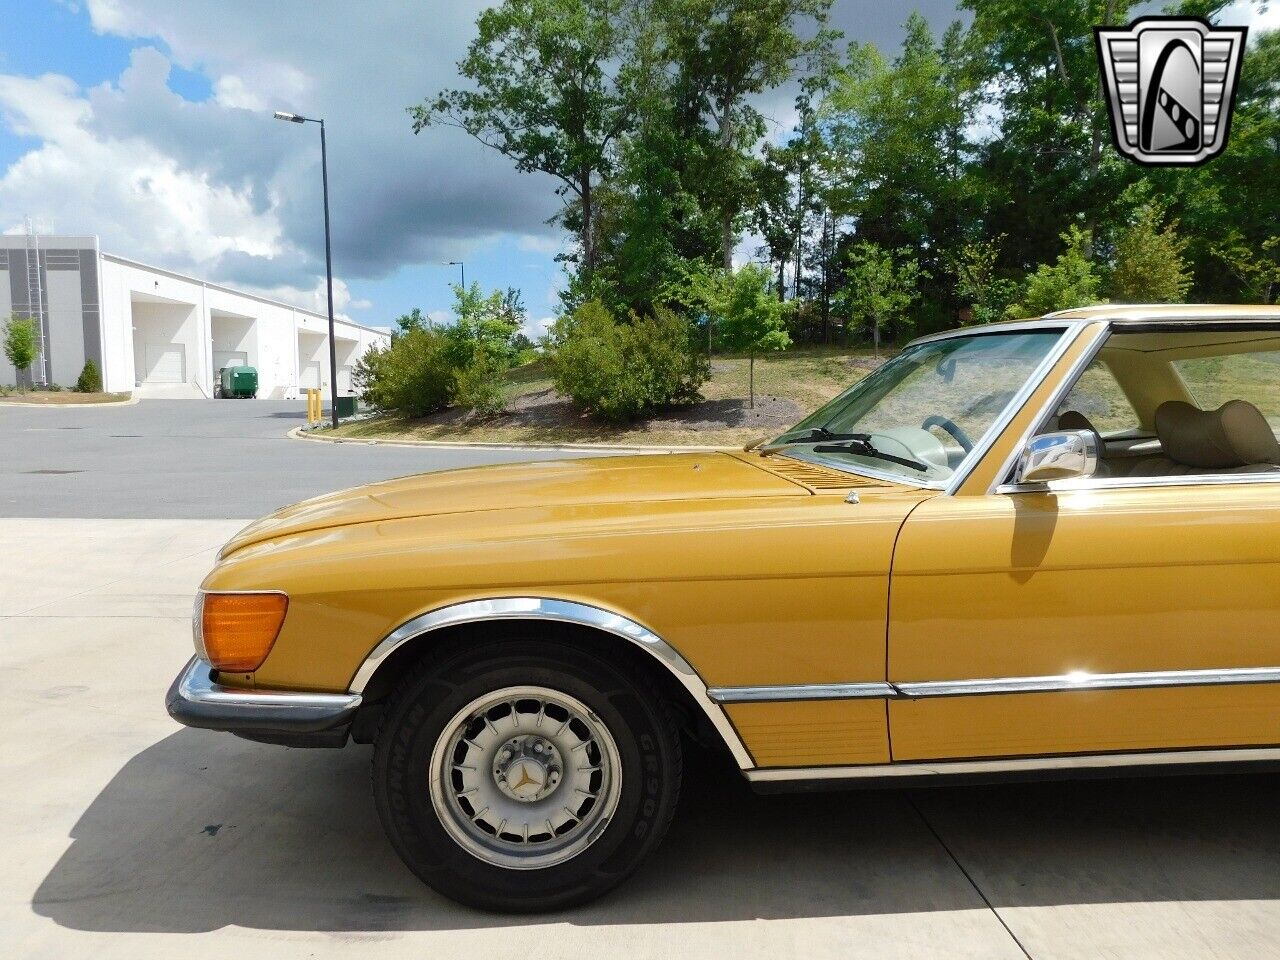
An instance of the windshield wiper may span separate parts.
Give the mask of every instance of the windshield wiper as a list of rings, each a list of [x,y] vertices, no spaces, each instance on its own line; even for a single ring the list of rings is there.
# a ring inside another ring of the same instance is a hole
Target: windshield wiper
[[[876,448],[867,434],[849,436],[840,442],[818,444],[813,447],[813,452],[849,452],[901,465],[920,472],[928,472],[929,466],[919,461],[890,454]]]
[[[769,455],[779,450],[793,445],[826,441],[839,441],[868,439],[868,435],[863,433],[836,433],[822,426],[805,429],[802,433],[781,442],[771,444],[758,448],[761,455]]]
[[[880,450],[873,444],[870,433],[839,433],[831,431],[824,426],[807,429],[804,433],[782,442],[759,448],[760,455],[767,456],[791,446],[815,442],[814,452],[849,452],[901,465],[920,472],[928,472],[929,466],[919,461],[890,454]]]

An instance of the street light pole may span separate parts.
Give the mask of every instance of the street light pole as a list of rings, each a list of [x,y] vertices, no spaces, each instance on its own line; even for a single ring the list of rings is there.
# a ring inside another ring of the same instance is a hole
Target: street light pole
[[[461,285],[464,290],[466,289],[465,278],[465,263],[461,261],[451,261],[446,264],[452,266],[456,265],[460,267],[461,271]]]
[[[336,362],[336,343],[333,298],[333,281],[329,200],[327,173],[327,149],[325,123],[323,119],[310,118],[299,115],[278,111],[273,114],[275,119],[301,124],[308,122],[319,123],[322,155],[322,181],[325,235],[326,273],[330,370],[331,422],[335,430],[339,424],[337,407],[338,393]]]

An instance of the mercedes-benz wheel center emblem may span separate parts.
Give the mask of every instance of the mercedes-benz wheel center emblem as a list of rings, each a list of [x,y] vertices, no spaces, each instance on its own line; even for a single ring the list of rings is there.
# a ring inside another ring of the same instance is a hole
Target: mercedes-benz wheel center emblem
[[[1120,152],[1140,164],[1193,166],[1205,162],[1221,153],[1226,144],[1247,27],[1215,27],[1203,20],[1183,17],[1142,17],[1125,28],[1095,27],[1095,36],[1115,145]]]

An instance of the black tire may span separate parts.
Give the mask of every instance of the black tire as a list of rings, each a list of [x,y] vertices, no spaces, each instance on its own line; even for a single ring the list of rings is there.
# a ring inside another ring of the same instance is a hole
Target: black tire
[[[437,892],[460,903],[487,910],[507,912],[547,911],[578,905],[597,898],[629,876],[662,839],[676,808],[682,771],[680,738],[668,710],[648,679],[568,644],[540,639],[495,641],[420,663],[392,697],[375,740],[372,775],[376,808],[393,847],[409,868]],[[570,860],[542,868],[514,869],[483,860],[452,837],[441,822],[430,796],[431,755],[451,720],[470,703],[494,690],[532,684],[569,695],[589,707],[615,741],[621,771],[619,796],[613,815],[594,841]]]

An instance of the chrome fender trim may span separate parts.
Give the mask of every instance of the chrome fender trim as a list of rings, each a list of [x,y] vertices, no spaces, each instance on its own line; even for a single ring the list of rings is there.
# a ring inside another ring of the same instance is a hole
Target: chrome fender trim
[[[727,745],[741,770],[751,770],[756,765],[723,709],[709,697],[707,687],[697,672],[680,653],[651,631],[634,621],[608,610],[578,602],[536,597],[501,597],[458,603],[425,613],[403,624],[379,642],[357,670],[348,688],[351,694],[362,694],[375,673],[391,653],[407,642],[439,629],[464,624],[498,620],[539,620],[573,624],[607,632],[631,642],[654,658],[686,689]]]

